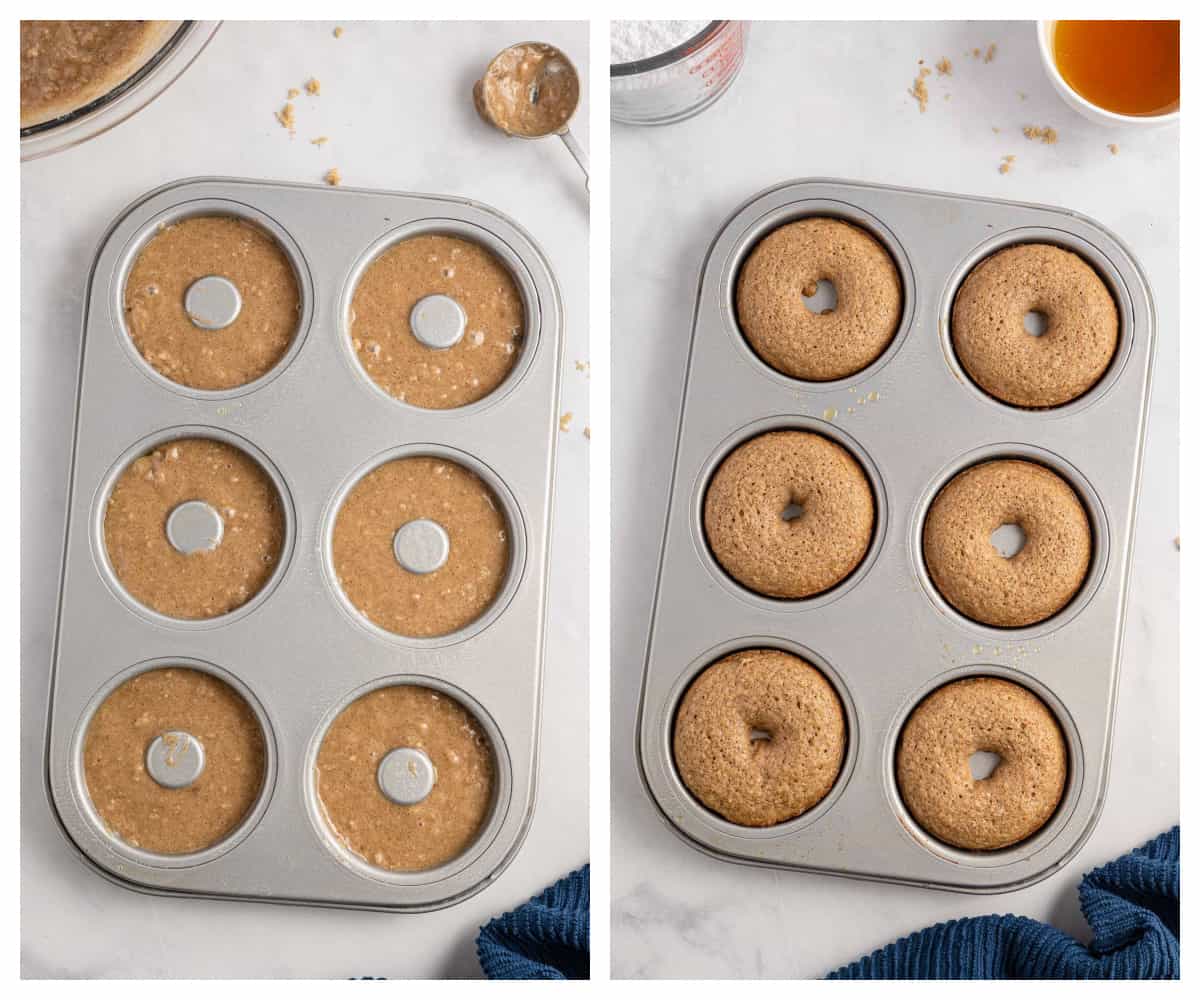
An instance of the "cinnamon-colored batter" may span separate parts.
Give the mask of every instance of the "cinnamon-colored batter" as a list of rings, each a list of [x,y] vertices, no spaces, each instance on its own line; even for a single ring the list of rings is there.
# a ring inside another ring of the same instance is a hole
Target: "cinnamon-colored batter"
[[[474,90],[474,100],[480,115],[503,131],[524,137],[533,138],[549,135],[564,128],[579,103],[579,83],[576,73],[559,50],[545,43],[527,43],[504,50],[492,62]]]
[[[165,443],[132,462],[115,482],[104,515],[104,538],[109,560],[120,583],[137,601],[165,615],[185,619],[207,619],[232,611],[249,601],[266,584],[279,562],[285,534],[283,503],[271,479],[255,460],[230,444],[204,438],[184,438]],[[216,548],[185,554],[173,547],[165,532],[167,517],[179,504],[202,499],[219,513],[225,526],[222,539]]]
[[[23,128],[64,116],[105,95],[137,72],[166,41],[175,22],[161,21],[59,21],[21,20],[20,25],[20,67],[21,73],[20,124]]]
[[[107,828],[129,845],[160,854],[176,855],[203,850],[221,841],[237,828],[255,803],[262,788],[266,764],[265,737],[251,708],[227,683],[205,672],[181,666],[148,670],[121,684],[97,709],[86,731],[83,754],[84,775],[91,802]],[[205,752],[205,768],[190,786],[172,789],[158,784],[147,772],[145,760],[148,747],[160,734],[183,731],[199,741]]]
[[[392,397],[422,408],[445,409],[473,403],[495,390],[511,372],[520,352],[525,329],[525,308],[519,288],[506,266],[488,250],[473,242],[453,236],[420,235],[399,242],[380,255],[365,270],[352,298],[349,331],[354,351],[367,375]],[[435,293],[452,297],[467,315],[464,337],[452,347],[436,350],[421,343],[412,332],[409,315],[418,301]]]
[[[478,721],[455,700],[441,692],[414,685],[396,685],[371,692],[353,702],[332,723],[323,740],[316,762],[317,791],[328,824],[347,848],[377,867],[394,871],[418,871],[435,867],[456,858],[471,845],[491,811],[495,768],[492,749]],[[389,751],[402,747],[424,750],[437,770],[433,789],[425,799],[413,805],[398,805],[383,795],[376,778],[380,761]]]
[[[460,465],[440,457],[415,457],[390,460],[366,475],[351,489],[335,519],[332,543],[333,565],[341,588],[351,603],[373,623],[391,632],[410,637],[437,637],[459,630],[478,618],[493,602],[506,579],[509,561],[508,523],[499,501],[479,476]],[[412,573],[397,562],[393,546],[395,534],[404,525],[419,518],[438,522],[450,537],[449,557],[441,568],[426,574]]]
[[[269,233],[247,220],[224,216],[198,216],[165,226],[146,243],[132,266],[124,290],[125,321],[130,336],[138,351],[155,370],[175,383],[198,389],[219,390],[242,386],[266,374],[282,359],[297,333],[301,303],[298,282],[289,257]],[[241,300],[240,312],[231,324],[215,331],[198,327],[189,316],[184,303],[186,293],[195,280],[211,275],[226,278],[237,287]]]

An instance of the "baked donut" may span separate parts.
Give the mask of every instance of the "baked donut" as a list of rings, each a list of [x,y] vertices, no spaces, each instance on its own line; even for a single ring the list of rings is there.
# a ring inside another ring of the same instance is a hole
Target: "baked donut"
[[[987,257],[971,270],[955,297],[950,331],[954,351],[970,378],[989,394],[1016,407],[1041,408],[1059,406],[1079,397],[1096,384],[1109,367],[1117,347],[1119,325],[1117,307],[1107,286],[1093,268],[1077,254],[1049,244],[1026,244],[1009,247]],[[1025,315],[1039,312],[1048,323],[1043,333],[1036,337],[1025,330]]]
[[[871,487],[859,462],[842,446],[818,433],[788,430],[764,433],[738,446],[721,462],[708,487],[704,504],[704,531],[711,550],[721,567],[741,584],[763,595],[780,598],[805,598],[830,589],[851,574],[867,553],[874,529],[875,505]]]
[[[1055,716],[1040,699],[1022,685],[987,675],[946,683],[923,699],[905,722],[896,756],[896,773],[901,796],[913,819],[927,832],[949,845],[970,850],[997,850],[1022,841],[1040,830],[1054,813],[1062,797],[1068,769],[1066,742]],[[980,751],[997,755],[1001,760],[988,777],[976,780],[970,771],[970,757]]]
[[[819,670],[793,654],[773,649],[749,649],[730,654],[705,669],[691,684],[681,702],[675,719],[673,746],[675,761],[684,784],[708,808],[734,823],[756,827],[772,826],[807,812],[828,794],[840,771],[845,754],[846,726],[840,697]]]
[[[961,613],[983,624],[1004,627],[1021,627],[1043,621],[1061,610],[1076,595],[1086,576],[1091,561],[1091,530],[1088,516],[1074,489],[1064,479],[1041,464],[1022,460],[1003,459],[984,462],[959,473],[935,496],[923,528],[923,555],[934,584],[945,599]],[[1001,525],[1017,525],[1025,535],[1024,546],[1008,559],[991,544],[991,536]]]
[[[864,369],[882,354],[897,332],[903,305],[902,284],[895,264],[887,250],[865,230],[834,218],[810,217],[777,227],[756,245],[739,272],[736,295],[738,325],[753,350],[770,366],[791,377],[812,381],[828,381],[846,377]],[[810,309],[804,299],[815,295],[819,281],[831,282],[838,297],[835,308],[818,313]]]

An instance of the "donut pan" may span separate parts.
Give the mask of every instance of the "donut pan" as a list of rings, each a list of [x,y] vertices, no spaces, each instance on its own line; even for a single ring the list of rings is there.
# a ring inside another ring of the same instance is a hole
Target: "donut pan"
[[[537,771],[547,570],[562,346],[562,305],[550,264],[528,234],[500,213],[472,201],[433,196],[215,178],[179,181],[145,195],[120,214],[99,245],[87,289],[65,543],[47,727],[46,776],[50,803],[67,838],[91,867],[122,885],[147,892],[391,910],[431,910],[465,899],[497,878],[519,849],[532,815]],[[116,685],[142,669],[169,663],[211,670],[243,693],[267,735],[267,775],[261,798],[237,832],[213,848],[192,855],[155,855],[130,847],[104,828],[88,798],[81,765],[82,738],[92,711]],[[437,868],[415,873],[386,873],[350,853],[328,832],[314,793],[313,764],[325,727],[354,698],[387,682],[413,682],[446,691],[476,716],[495,750],[494,804],[477,840],[459,857]],[[229,441],[259,460],[284,499],[287,540],[274,579],[246,605],[220,618],[197,622],[166,618],[126,595],[108,564],[102,540],[103,509],[113,482],[129,461],[165,440],[189,434]],[[497,600],[475,623],[441,639],[404,639],[371,624],[344,599],[332,570],[329,540],[339,503],[358,478],[382,461],[405,454],[441,455],[476,471],[493,490],[508,520],[511,564]],[[139,250],[158,227],[193,215],[243,216],[269,231],[291,256],[303,300],[295,344],[274,370],[252,384],[230,391],[200,392],[172,384],[146,366],[122,325],[123,280]],[[359,367],[346,331],[350,297],[364,267],[395,240],[426,232],[457,235],[480,243],[508,265],[525,302],[526,327],[518,360],[506,381],[481,401],[453,410],[422,410],[390,398]]]
[[[689,844],[718,858],[742,863],[972,892],[1003,892],[1048,877],[1081,847],[1097,820],[1105,795],[1155,333],[1152,296],[1140,267],[1120,239],[1087,217],[1050,207],[821,179],[787,183],[763,192],[740,207],[718,232],[702,267],[639,710],[638,757],[644,786],[669,826]],[[680,698],[698,672],[730,651],[763,646],[791,650],[821,669],[842,696],[849,735],[842,772],[827,797],[798,818],[763,829],[736,826],[706,809],[683,785],[673,762],[671,732]],[[948,680],[983,674],[1011,678],[1036,692],[1058,716],[1070,752],[1069,774],[1060,808],[1042,829],[1017,846],[987,853],[958,850],[927,835],[906,812],[894,777],[895,748],[904,721],[921,698]],[[831,591],[799,602],[757,596],[726,575],[708,550],[700,519],[706,486],[718,463],[733,447],[763,431],[786,428],[817,430],[844,445],[861,461],[876,495],[877,519],[873,542],[858,570]],[[1094,557],[1081,591],[1057,616],[1029,628],[1003,629],[979,625],[956,612],[940,597],[926,573],[920,547],[924,515],[941,485],[978,460],[1019,456],[1050,466],[1074,486],[1091,519]],[[948,320],[955,291],[973,264],[1005,245],[1050,242],[1082,254],[1108,284],[1120,311],[1120,343],[1110,369],[1088,394],[1058,409],[1037,411],[1007,407],[978,389],[958,366],[949,342]],[[811,215],[837,217],[863,227],[888,247],[904,283],[904,309],[896,337],[878,361],[851,378],[825,383],[799,382],[769,368],[746,344],[735,321],[733,294],[739,267],[756,242],[780,224]]]

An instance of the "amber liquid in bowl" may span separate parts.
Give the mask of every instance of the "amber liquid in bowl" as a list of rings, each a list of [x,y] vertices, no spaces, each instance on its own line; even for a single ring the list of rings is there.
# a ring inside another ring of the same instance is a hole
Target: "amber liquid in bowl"
[[[1085,100],[1109,112],[1134,116],[1155,116],[1178,110],[1180,101],[1180,23],[1176,20],[1140,21],[1081,21],[1059,20],[1054,23],[1052,50],[1055,62],[1066,83]]]

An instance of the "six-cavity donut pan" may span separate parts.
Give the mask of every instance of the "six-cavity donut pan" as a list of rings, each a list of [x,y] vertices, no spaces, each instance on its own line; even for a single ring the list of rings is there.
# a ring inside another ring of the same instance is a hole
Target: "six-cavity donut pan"
[[[87,294],[63,568],[47,732],[47,781],[52,805],[69,840],[97,870],[127,886],[153,892],[395,910],[436,909],[469,896],[498,876],[520,847],[532,814],[536,779],[546,586],[561,349],[562,304],[549,263],[530,237],[509,219],[475,202],[441,197],[223,179],[197,179],[166,186],[136,201],[111,226],[97,254]],[[117,685],[143,669],[168,665],[192,666],[215,673],[243,695],[262,723],[268,751],[265,790],[242,826],[223,843],[196,854],[163,857],[132,848],[105,829],[87,795],[81,761],[82,742],[92,712]],[[315,797],[313,764],[324,730],[341,709],[368,690],[394,682],[424,684],[452,695],[478,719],[496,753],[494,805],[473,847],[438,869],[391,874],[362,862],[329,833]],[[103,512],[114,481],[128,463],[161,442],[184,436],[204,436],[231,443],[260,461],[284,500],[287,540],[276,574],[251,602],[219,618],[192,623],[162,617],[128,597],[109,566],[102,539]],[[509,524],[511,560],[505,584],[488,612],[461,631],[438,639],[404,639],[370,624],[342,595],[331,567],[330,536],[340,501],[359,478],[381,462],[406,455],[439,455],[477,472],[501,502]],[[230,215],[254,222],[272,234],[292,260],[303,299],[296,341],[275,370],[247,387],[221,392],[192,391],[163,379],[142,360],[123,326],[123,281],[139,251],[161,226],[197,215]],[[359,367],[346,330],[350,299],[362,269],[394,242],[426,232],[459,236],[485,246],[509,267],[524,300],[527,321],[522,350],[509,378],[488,397],[460,409],[420,410],[386,396]]]
[[[814,179],[767,189],[741,207],[720,230],[703,264],[639,711],[638,754],[644,783],[665,820],[687,843],[715,857],[750,864],[977,892],[1008,891],[1046,877],[1078,851],[1096,822],[1105,794],[1154,337],[1154,309],[1143,272],[1119,239],[1091,220],[1062,209],[863,184]],[[767,829],[737,826],[705,808],[685,787],[674,764],[670,738],[681,697],[699,672],[729,652],[752,647],[787,649],[819,668],[838,691],[845,709],[847,737],[844,765],[828,796],[798,817]],[[1038,694],[1058,717],[1071,763],[1061,806],[1041,830],[1017,846],[988,853],[954,849],[925,833],[905,811],[893,767],[899,733],[915,704],[943,683],[976,674],[1010,678]],[[774,600],[745,589],[720,569],[706,542],[701,520],[705,490],[719,462],[739,444],[765,431],[790,428],[818,432],[843,445],[859,460],[872,486],[877,514],[872,544],[858,568],[834,589],[806,600]],[[923,520],[936,493],[955,474],[980,461],[1010,457],[1043,463],[1074,486],[1092,522],[1092,565],[1078,594],[1057,616],[1029,628],[1003,629],[976,624],[951,608],[933,586],[920,552]],[[949,340],[949,319],[955,291],[974,264],[1005,246],[1047,242],[1080,254],[1106,282],[1119,309],[1120,341],[1109,370],[1088,394],[1056,410],[1032,411],[1006,406],[978,389],[958,365]],[[904,304],[900,326],[886,351],[863,372],[834,383],[791,380],[756,357],[738,329],[733,300],[739,267],[759,240],[781,224],[808,216],[837,217],[869,231],[888,249],[902,277]]]

